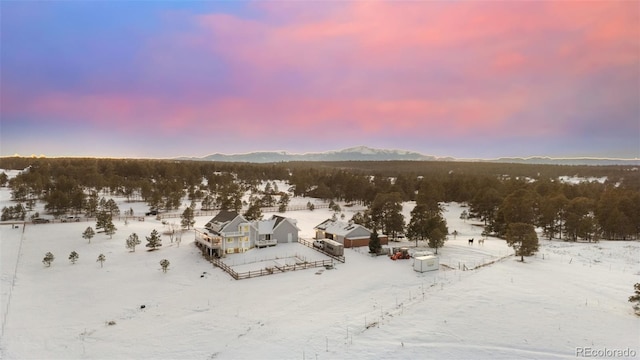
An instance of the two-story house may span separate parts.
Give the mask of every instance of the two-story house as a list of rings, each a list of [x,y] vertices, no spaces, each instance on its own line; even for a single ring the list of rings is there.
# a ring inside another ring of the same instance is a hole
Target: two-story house
[[[279,243],[298,242],[298,230],[295,220],[276,215],[270,219],[251,222],[238,213],[230,211],[221,211],[205,225],[204,229],[195,229],[195,236],[196,244],[209,254],[221,257],[227,254],[244,252],[255,247],[273,246]]]
[[[244,252],[255,246],[255,240],[257,236],[257,230],[252,224],[241,215],[235,212],[229,211],[221,211],[205,225],[205,231],[196,230],[196,243],[201,246],[204,246],[210,255],[222,256],[224,254]]]

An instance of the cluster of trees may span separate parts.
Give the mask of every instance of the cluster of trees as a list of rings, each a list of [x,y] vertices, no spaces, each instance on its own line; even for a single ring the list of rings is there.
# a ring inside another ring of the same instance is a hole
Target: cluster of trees
[[[570,184],[544,179],[540,179],[534,182],[519,180],[512,180],[500,183],[489,184],[469,201],[471,209],[470,215],[482,219],[487,225],[488,231],[499,236],[505,236],[509,223],[527,223],[541,228],[548,239],[559,238],[571,241],[581,240],[596,241],[602,238],[611,239],[637,239],[640,234],[640,192],[634,188],[608,182],[603,183],[593,182]]]
[[[47,252],[44,257],[42,262],[48,267],[50,267],[55,258],[55,257],[51,252]],[[79,255],[76,251],[72,251],[68,258],[73,265],[79,260]],[[160,261],[160,265],[165,274],[170,264],[170,263],[167,259],[163,259]],[[99,254],[97,258],[96,262],[100,262],[101,268],[106,260],[106,256],[103,254]]]
[[[147,242],[146,247],[150,248],[150,250],[155,250],[162,245],[162,240],[159,232],[154,228],[146,238]],[[134,252],[137,245],[141,244],[139,237],[136,233],[132,233],[125,241],[126,248]],[[82,237],[90,242],[95,235],[95,231],[90,226],[82,233]],[[42,261],[48,268],[56,257],[51,252],[47,252]],[[71,263],[74,264],[78,261],[79,255],[76,251],[72,251],[68,258]],[[160,262],[163,272],[166,272],[170,263],[167,259],[162,259]],[[106,256],[104,254],[100,254],[96,261],[100,262],[101,268],[106,260]]]
[[[376,250],[378,239],[377,230],[394,238],[399,234],[406,233],[408,237],[415,240],[417,245],[419,240],[424,240],[428,242],[428,246],[436,250],[444,245],[448,234],[447,224],[443,216],[443,209],[437,198],[425,183],[416,196],[416,205],[411,212],[411,218],[407,225],[402,212],[403,199],[401,194],[397,192],[377,194],[374,200],[364,213],[357,212],[351,220],[368,228],[373,229],[376,236],[370,239],[375,243],[369,247]]]
[[[28,210],[21,204],[23,203],[19,203],[14,206],[3,207],[0,219],[2,221],[13,220],[17,220],[24,221]]]
[[[47,252],[44,257],[42,261],[47,267],[50,267],[55,258],[55,257],[52,252]],[[79,260],[79,255],[76,251],[72,251],[69,256],[68,258],[71,263],[74,264]],[[103,265],[103,264],[106,260],[106,256],[104,254],[100,254],[97,258],[96,262],[100,262],[102,269]]]
[[[245,216],[259,219],[263,206],[278,206],[284,210],[289,201],[288,195],[270,184],[263,191],[256,188],[265,181],[282,180],[288,183],[294,196],[310,196],[328,201],[337,200],[368,205],[370,210],[362,219],[354,219],[386,233],[409,231],[393,209],[402,201],[415,201],[421,205],[409,221],[411,232],[429,240],[431,231],[420,230],[426,222],[430,227],[444,229],[432,217],[439,212],[418,197],[427,197],[430,204],[455,201],[470,204],[469,216],[481,219],[486,223],[488,232],[505,238],[512,223],[528,224],[542,228],[547,237],[570,240],[635,239],[640,235],[640,171],[626,166],[578,166],[420,161],[362,162],[296,162],[268,164],[225,163],[198,161],[94,159],[0,158],[0,169],[28,169],[8,182],[14,200],[25,204],[39,199],[45,202],[47,211],[55,216],[70,212],[96,216],[100,209],[100,194],[125,196],[132,201],[145,201],[153,209],[178,209],[184,196],[201,204],[202,209],[247,210]],[[605,182],[590,181],[575,184],[559,181],[558,177],[563,175],[582,177],[607,177]],[[249,202],[244,204],[241,197],[248,192],[252,194]]]

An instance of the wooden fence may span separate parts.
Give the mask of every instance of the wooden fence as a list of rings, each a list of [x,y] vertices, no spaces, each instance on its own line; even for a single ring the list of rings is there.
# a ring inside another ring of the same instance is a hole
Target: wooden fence
[[[236,280],[246,279],[291,271],[320,267],[326,267],[333,266],[333,260],[323,260],[311,262],[305,262],[281,266],[275,266],[257,270],[238,273],[229,266],[219,259],[214,257],[206,256],[209,261],[215,266],[220,268]]]

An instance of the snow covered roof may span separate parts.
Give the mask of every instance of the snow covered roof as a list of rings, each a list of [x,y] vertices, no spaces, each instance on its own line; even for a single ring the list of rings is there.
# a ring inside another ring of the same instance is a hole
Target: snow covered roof
[[[328,219],[323,222],[315,227],[315,229],[324,231],[331,234],[342,236],[346,236],[352,232],[356,229],[361,228],[366,230],[370,232],[369,230],[358,224],[345,222],[336,220]]]
[[[215,232],[221,232],[228,223],[235,219],[239,215],[237,212],[231,211],[222,210],[205,225],[206,228],[211,230]]]
[[[298,228],[294,219],[284,217],[276,215],[273,215],[270,219],[257,221],[257,226],[259,234],[273,234],[274,229],[278,227],[282,222],[287,221],[293,225],[299,231],[301,230]]]
[[[276,224],[276,220],[274,219],[270,219],[268,220],[264,220],[258,221],[258,230],[259,234],[272,234]]]

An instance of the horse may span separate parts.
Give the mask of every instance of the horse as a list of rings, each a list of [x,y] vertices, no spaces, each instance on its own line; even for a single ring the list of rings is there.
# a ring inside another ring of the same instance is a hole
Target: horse
[[[468,240],[468,244],[470,245],[474,245],[473,244],[474,239],[472,238]]]

